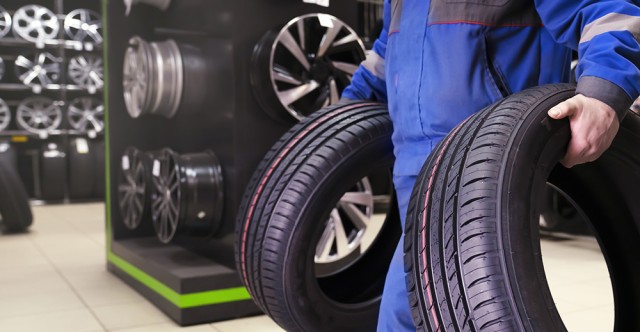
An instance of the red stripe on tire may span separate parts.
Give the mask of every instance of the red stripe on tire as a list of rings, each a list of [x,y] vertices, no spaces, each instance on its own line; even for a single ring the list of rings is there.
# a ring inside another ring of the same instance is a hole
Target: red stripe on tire
[[[292,148],[299,141],[307,134],[316,127],[328,120],[338,113],[360,107],[373,106],[378,105],[374,103],[362,103],[348,106],[344,108],[339,108],[326,114],[317,120],[291,141],[287,146],[280,154],[269,168],[267,172],[261,181],[252,199],[243,228],[241,246],[241,256],[242,275],[246,286],[249,285],[247,274],[246,260],[245,256],[246,248],[246,243],[248,232],[248,228],[256,206],[257,201],[263,190],[266,183],[269,179],[274,169],[278,166],[281,161]],[[248,286],[247,289],[251,292]]]

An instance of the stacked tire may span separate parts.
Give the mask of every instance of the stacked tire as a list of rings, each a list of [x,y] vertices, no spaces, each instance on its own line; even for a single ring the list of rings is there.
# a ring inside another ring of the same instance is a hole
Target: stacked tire
[[[32,214],[26,190],[18,175],[14,166],[7,160],[0,158],[0,225],[5,231],[14,232],[18,232],[26,230],[32,223]]]
[[[599,242],[608,265],[615,298],[615,331],[640,331],[640,219],[640,205],[636,203],[640,193],[640,158],[636,150],[640,143],[640,117],[630,112],[623,121],[619,132],[610,149],[596,161],[567,169],[558,165],[570,138],[569,122],[552,120],[545,113],[554,105],[574,95],[574,87],[569,85],[553,85],[529,89],[505,99],[476,114],[453,130],[437,147],[427,161],[418,178],[409,207],[405,232],[405,267],[414,323],[419,331],[566,331],[555,305],[545,276],[540,247],[538,223],[547,182],[568,195],[578,208],[578,212],[589,222]]]

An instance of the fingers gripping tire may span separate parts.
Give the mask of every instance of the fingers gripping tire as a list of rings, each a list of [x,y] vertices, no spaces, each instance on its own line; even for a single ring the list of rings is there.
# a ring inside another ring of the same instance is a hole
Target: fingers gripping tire
[[[413,319],[419,331],[566,331],[552,298],[545,276],[540,247],[538,224],[547,181],[569,195],[593,227],[608,265],[614,293],[616,331],[640,331],[640,319],[636,314],[640,308],[640,265],[637,260],[640,247],[639,206],[634,203],[640,191],[639,158],[635,152],[640,141],[640,118],[630,113],[626,118],[611,148],[598,161],[568,169],[556,165],[562,156],[570,137],[569,121],[555,121],[547,117],[546,110],[575,94],[571,85],[552,85],[525,90],[493,105],[478,113],[452,131],[429,157],[417,180],[409,207],[405,232],[405,267]]]
[[[385,106],[373,103],[359,103],[331,107],[317,112],[292,128],[271,150],[257,169],[248,187],[238,214],[236,233],[236,259],[239,273],[256,303],[281,326],[288,331],[370,331],[375,329],[382,290],[388,267],[401,231],[397,206],[393,206],[376,238],[357,260],[339,271],[326,275],[316,271],[317,244],[326,233],[326,226],[333,216],[333,209],[346,191],[361,179],[382,169],[389,171],[393,163],[391,139],[392,126]],[[354,234],[346,228],[345,235]],[[336,230],[337,238],[343,230]]]
[[[11,165],[5,160],[0,159],[0,220],[5,229],[11,232],[25,231],[32,223],[32,214],[26,190],[17,173],[13,165]]]

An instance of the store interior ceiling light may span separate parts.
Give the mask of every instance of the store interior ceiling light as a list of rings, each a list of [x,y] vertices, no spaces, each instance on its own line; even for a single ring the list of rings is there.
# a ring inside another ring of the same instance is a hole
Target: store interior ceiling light
[[[11,118],[11,114],[10,110],[8,106],[4,100],[0,98],[0,132],[6,129],[8,126],[10,122]]]
[[[94,97],[80,97],[75,99],[70,102],[67,111],[68,121],[72,128],[84,132],[90,131],[101,132],[104,130],[104,106],[102,102]]]
[[[57,39],[60,26],[57,16],[52,11],[45,7],[31,4],[22,7],[15,11],[13,18],[13,30],[16,35],[26,40],[34,43],[43,45],[50,40]]]
[[[50,131],[58,128],[62,120],[62,110],[52,99],[40,96],[35,96],[24,99],[17,107],[16,118],[19,127],[30,132],[37,134],[47,133]]]
[[[78,42],[100,44],[103,42],[102,31],[102,22],[101,17],[97,12],[87,9],[76,9],[66,14],[64,21],[64,29],[67,35],[73,40]]]
[[[143,3],[157,8],[164,11],[168,8],[171,2],[171,0],[124,0],[124,2],[126,9],[125,15],[128,16],[130,13],[131,9],[134,5]]]
[[[97,89],[101,89],[104,85],[103,74],[103,62],[101,57],[90,54],[82,54],[74,57],[69,61],[68,70],[68,75],[72,82],[83,88],[87,89],[94,93]]]
[[[8,11],[6,10],[1,6],[0,7],[0,38],[2,38],[8,34],[11,29],[12,24],[12,20],[10,15]]]

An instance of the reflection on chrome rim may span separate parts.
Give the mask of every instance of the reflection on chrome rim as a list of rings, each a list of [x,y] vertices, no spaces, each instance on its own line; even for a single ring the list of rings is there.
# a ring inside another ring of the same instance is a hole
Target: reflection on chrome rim
[[[73,82],[81,87],[89,89],[98,89],[102,88],[104,84],[103,77],[103,62],[101,57],[89,54],[84,55],[79,55],[70,59],[68,70],[68,75]]]
[[[102,22],[99,14],[89,9],[75,9],[67,14],[64,20],[64,29],[66,33],[72,40],[80,42],[88,42],[96,44],[100,44],[103,42],[102,33]]]
[[[62,119],[62,112],[60,107],[51,99],[44,97],[38,96],[36,97],[30,97],[22,101],[17,107],[16,118],[18,125],[23,129],[33,133],[45,133],[58,128]]]
[[[104,107],[101,101],[95,98],[89,97],[80,97],[71,101],[68,107],[68,114],[67,114],[70,125],[75,129],[81,131],[87,131],[92,130],[96,132],[102,132],[104,128]]]
[[[13,30],[16,35],[28,41],[36,43],[45,43],[46,41],[56,39],[60,28],[58,19],[52,11],[45,7],[37,5],[27,5],[17,9],[13,16]]]
[[[11,118],[11,114],[10,110],[8,106],[4,100],[0,98],[0,132],[6,129],[8,126],[10,122]]]
[[[0,8],[0,38],[2,38],[8,34],[11,29],[12,24],[12,20],[10,15],[1,5]]]
[[[24,84],[30,86],[38,85],[45,86],[56,83],[58,81],[61,68],[60,60],[47,52],[43,52],[35,55],[31,61],[26,57],[21,55],[16,58],[15,63],[15,70],[17,78]]]

